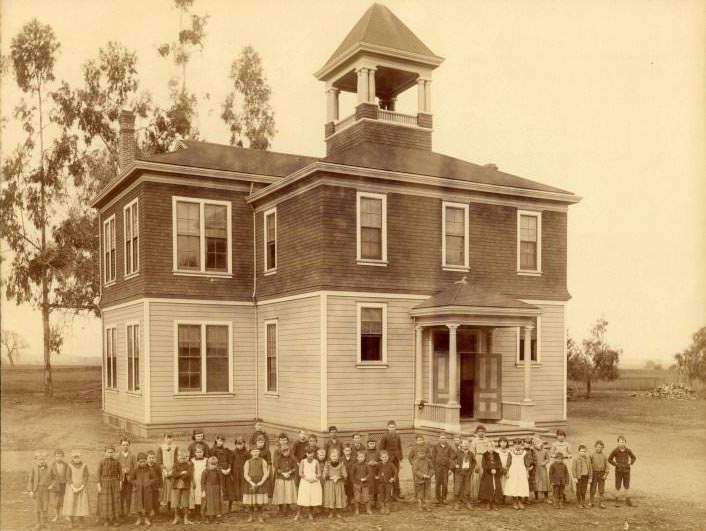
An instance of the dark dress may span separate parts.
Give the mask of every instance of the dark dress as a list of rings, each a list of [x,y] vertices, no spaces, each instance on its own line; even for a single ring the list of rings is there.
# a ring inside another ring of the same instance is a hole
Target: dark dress
[[[131,514],[144,514],[148,515],[158,507],[158,496],[155,496],[154,485],[159,483],[161,478],[157,475],[156,467],[142,466],[138,466],[130,473],[129,480],[132,485]]]
[[[211,455],[216,457],[218,460],[218,467],[219,471],[229,469],[230,467],[230,472],[226,474],[221,473],[223,480],[223,497],[229,502],[236,500],[235,491],[233,463],[233,453],[229,448],[214,446],[211,450]]]
[[[529,491],[534,493],[535,489],[535,474],[536,464],[535,455],[532,449],[526,449],[524,457],[524,464],[527,470]]]
[[[245,463],[249,458],[248,450],[244,447],[241,449],[235,448],[232,452],[232,459],[231,474],[233,475],[234,501],[242,501],[243,494],[249,489],[249,485],[246,484],[244,478],[244,467]]]
[[[298,440],[293,444],[292,454],[298,463],[306,457],[306,450],[309,445],[308,441],[302,441]]]
[[[499,453],[493,450],[484,452],[481,462],[482,473],[479,490],[479,499],[491,503],[500,503],[503,499],[503,494],[501,484],[501,477],[503,473],[502,464]],[[492,470],[496,471],[495,475],[492,474]]]
[[[202,472],[201,481],[201,485],[202,489],[205,493],[205,497],[202,498],[202,514],[206,516],[220,516],[223,512],[223,507],[222,500],[224,491],[225,477],[219,468],[213,469],[208,468]]]
[[[115,458],[104,458],[99,465],[97,473],[101,491],[98,495],[97,511],[99,516],[108,520],[112,520],[117,519],[120,515],[121,506],[120,489],[120,482],[122,471],[120,464]]]

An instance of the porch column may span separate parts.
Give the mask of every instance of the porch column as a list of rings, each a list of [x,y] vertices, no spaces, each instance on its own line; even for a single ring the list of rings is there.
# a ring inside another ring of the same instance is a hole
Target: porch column
[[[448,324],[449,334],[449,396],[448,405],[457,405],[459,402],[459,383],[458,372],[457,349],[457,332],[458,324]]]
[[[423,327],[418,325],[415,328],[416,337],[415,338],[415,403],[418,404],[422,401],[423,397],[423,340]]]
[[[532,365],[531,356],[531,340],[533,327],[530,325],[523,326],[524,334],[524,402],[532,402],[531,393],[531,369]]]

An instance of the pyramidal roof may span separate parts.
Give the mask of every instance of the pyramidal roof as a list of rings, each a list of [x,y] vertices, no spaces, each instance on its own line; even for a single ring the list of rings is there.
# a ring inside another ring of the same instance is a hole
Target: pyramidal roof
[[[466,281],[466,276],[463,279],[455,283],[416,306],[415,309],[422,309],[444,307],[448,306],[461,307],[479,307],[534,310],[538,307],[526,303],[484,287],[480,286],[473,282]]]
[[[349,56],[354,50],[362,48],[384,49],[400,52],[406,55],[411,55],[426,59],[435,64],[439,64],[443,58],[435,55],[389,8],[381,4],[376,3],[370,6],[329,59],[316,75],[320,76],[331,67]]]

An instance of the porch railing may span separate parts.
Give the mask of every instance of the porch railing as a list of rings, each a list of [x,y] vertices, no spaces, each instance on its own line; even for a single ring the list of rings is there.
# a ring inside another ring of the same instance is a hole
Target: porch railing
[[[379,119],[403,124],[406,125],[418,125],[417,115],[410,115],[392,111],[382,109],[378,109],[378,115]]]
[[[446,405],[442,404],[424,403],[418,410],[418,417],[420,420],[436,424],[442,424],[446,422]]]

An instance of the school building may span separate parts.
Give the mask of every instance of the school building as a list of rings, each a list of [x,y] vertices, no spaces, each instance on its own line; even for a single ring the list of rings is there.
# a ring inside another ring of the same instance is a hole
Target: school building
[[[108,423],[143,436],[200,426],[210,431],[236,429],[260,416],[271,429],[305,429],[320,433],[333,423],[341,431],[382,429],[388,419],[396,419],[400,431],[463,430],[479,420],[497,428],[533,430],[566,423],[565,305],[570,296],[567,290],[567,208],[580,199],[572,193],[504,172],[493,165],[480,165],[432,152],[431,73],[443,62],[386,7],[374,3],[315,75],[325,86],[328,112],[324,130],[326,157],[317,158],[187,140],[174,152],[149,156],[137,153],[133,115],[125,110],[120,117],[120,172],[93,202],[100,214],[103,347],[103,415]],[[398,94],[416,90],[417,113],[400,113],[395,108]],[[338,100],[346,91],[357,98],[352,115],[340,116]]]

